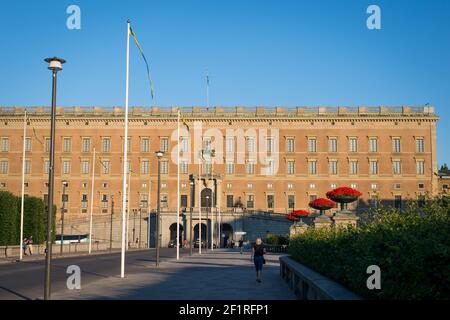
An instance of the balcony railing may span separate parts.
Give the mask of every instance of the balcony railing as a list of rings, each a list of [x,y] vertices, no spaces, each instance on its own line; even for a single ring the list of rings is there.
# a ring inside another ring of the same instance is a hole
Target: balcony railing
[[[129,112],[132,117],[176,117],[179,108],[184,117],[199,117],[203,118],[230,117],[312,117],[331,117],[359,116],[363,117],[378,116],[435,116],[434,107],[430,106],[339,106],[330,107],[314,106],[280,107],[238,106],[234,107],[203,107],[199,106],[189,107],[167,107],[163,106],[145,107],[130,107]],[[57,107],[57,114],[66,116],[75,117],[105,116],[106,117],[123,116],[125,108],[119,107],[92,106],[88,107],[74,106],[76,107]],[[23,114],[25,109],[29,114],[38,116],[43,115],[45,116],[50,114],[50,107],[44,106],[34,106],[28,107],[15,106],[11,107],[0,107],[0,116],[5,115],[16,115]]]

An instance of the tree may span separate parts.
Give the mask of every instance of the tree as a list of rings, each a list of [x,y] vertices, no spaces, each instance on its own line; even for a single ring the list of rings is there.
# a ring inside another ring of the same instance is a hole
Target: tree
[[[13,195],[12,193],[4,191],[0,191],[0,245],[9,245],[18,243],[17,224],[18,219],[17,218],[19,214],[18,207],[18,198]]]

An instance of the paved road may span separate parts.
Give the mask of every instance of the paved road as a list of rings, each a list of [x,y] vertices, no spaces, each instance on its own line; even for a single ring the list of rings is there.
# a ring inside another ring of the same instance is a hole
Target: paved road
[[[0,300],[11,299],[42,299],[43,295],[44,271],[44,260],[26,260],[19,262],[4,263],[0,264]],[[108,279],[119,278],[120,274],[120,252],[113,253],[97,254],[92,256],[86,255],[75,257],[58,258],[53,260],[52,275],[52,295],[57,293],[62,290],[66,290],[66,281],[69,275],[65,273],[69,265],[78,265],[82,271],[82,282],[84,286],[102,279]],[[127,275],[142,272],[148,269],[154,268],[155,262],[155,249],[147,249],[140,251],[129,251],[126,255],[126,271]],[[162,261],[175,257],[176,250],[163,248],[161,251],[161,257]],[[182,250],[181,255],[187,255],[188,252]]]
[[[254,267],[247,252],[242,255],[235,251],[221,249],[201,255],[186,256],[179,260],[168,259],[163,262],[158,269],[146,269],[141,272],[128,275],[126,279],[114,278],[104,279],[82,286],[81,290],[63,290],[53,296],[57,299],[98,299],[181,300],[294,300],[294,295],[282,280],[279,274],[279,255],[273,254],[266,256],[267,263],[264,267],[262,283],[256,282]]]

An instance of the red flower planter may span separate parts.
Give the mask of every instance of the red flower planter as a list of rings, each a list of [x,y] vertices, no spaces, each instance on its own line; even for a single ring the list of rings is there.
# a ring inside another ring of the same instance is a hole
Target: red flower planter
[[[303,216],[307,217],[309,214],[309,212],[305,210],[293,210],[291,214],[297,217],[301,217]]]
[[[298,217],[292,214],[287,215],[286,217],[288,220],[296,222],[300,220]]]
[[[313,208],[321,211],[328,210],[332,208],[336,207],[336,203],[328,199],[324,198],[319,198],[314,200],[309,203],[309,206]]]
[[[341,187],[336,189],[335,189],[326,193],[327,198],[331,199],[332,201],[337,202],[341,204],[341,210],[345,210],[346,209],[346,205],[347,203],[351,203],[357,200],[362,194],[362,193],[355,189],[347,187]]]

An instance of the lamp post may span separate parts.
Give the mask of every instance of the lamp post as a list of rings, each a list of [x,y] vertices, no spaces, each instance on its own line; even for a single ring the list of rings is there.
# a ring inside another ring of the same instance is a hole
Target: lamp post
[[[110,228],[110,252],[112,249],[112,242],[113,226],[113,222],[114,206],[114,198],[112,194],[111,197],[111,211]]]
[[[65,205],[66,201],[67,201],[65,192],[68,185],[68,183],[67,181],[63,181],[62,183],[63,187],[62,199],[61,216],[61,236],[60,251],[60,255],[63,255],[63,250],[64,232],[64,221]]]
[[[192,227],[193,221],[193,217],[192,219],[193,212],[193,208],[195,205],[195,201],[194,197],[195,193],[195,184],[193,174],[190,182],[191,190],[191,199],[190,212],[189,235],[189,239],[190,247],[189,245],[190,250],[189,251],[189,255],[192,256],[193,250],[192,236],[193,230],[193,225]]]
[[[205,253],[208,249],[209,233],[209,213],[210,201],[210,196],[206,196],[206,236],[205,249]]]
[[[46,300],[50,299],[51,291],[51,267],[52,245],[53,203],[54,181],[54,168],[55,138],[56,116],[56,95],[57,73],[62,70],[62,65],[66,61],[60,58],[55,57],[44,59],[48,64],[48,69],[52,71],[52,95],[51,118],[51,124],[49,168],[48,198],[47,232],[46,246],[47,250],[46,252],[45,267],[44,295],[44,299]]]
[[[157,233],[156,244],[156,264],[157,268],[159,266],[160,258],[160,254],[161,234],[160,230],[161,226],[161,222],[160,219],[161,215],[160,200],[161,178],[161,158],[163,157],[164,153],[161,151],[157,151],[156,154],[158,161],[158,176],[157,197],[157,210],[156,229]]]

